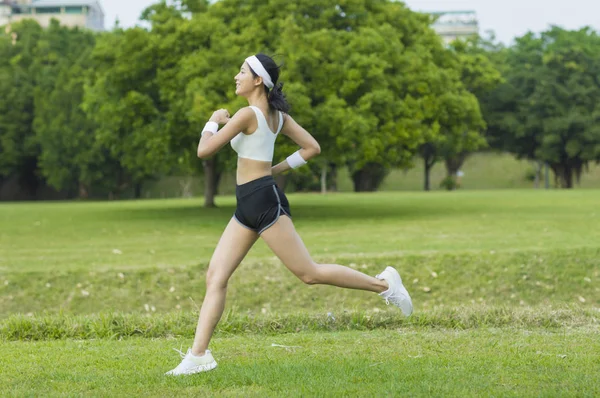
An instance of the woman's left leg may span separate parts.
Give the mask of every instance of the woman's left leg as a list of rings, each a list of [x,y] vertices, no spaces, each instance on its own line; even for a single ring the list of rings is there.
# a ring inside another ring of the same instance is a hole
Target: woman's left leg
[[[334,264],[318,264],[314,262],[302,240],[296,231],[291,219],[282,214],[277,221],[260,235],[271,249],[291,272],[307,284],[322,284],[381,293],[388,289],[388,282],[375,278],[345,266]]]

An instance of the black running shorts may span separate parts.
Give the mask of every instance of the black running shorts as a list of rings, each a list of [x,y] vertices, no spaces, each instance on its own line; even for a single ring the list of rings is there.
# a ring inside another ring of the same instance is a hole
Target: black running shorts
[[[237,205],[234,217],[241,225],[260,234],[274,224],[282,214],[286,215],[291,218],[291,213],[289,203],[285,195],[277,186],[272,176],[265,176],[241,185],[236,185],[236,193]]]

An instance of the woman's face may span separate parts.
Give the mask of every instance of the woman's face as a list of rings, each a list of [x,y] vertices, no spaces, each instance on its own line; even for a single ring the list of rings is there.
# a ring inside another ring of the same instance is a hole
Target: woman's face
[[[240,69],[240,72],[235,76],[236,90],[236,94],[242,96],[247,96],[256,86],[256,80],[253,75],[248,64],[244,62]]]

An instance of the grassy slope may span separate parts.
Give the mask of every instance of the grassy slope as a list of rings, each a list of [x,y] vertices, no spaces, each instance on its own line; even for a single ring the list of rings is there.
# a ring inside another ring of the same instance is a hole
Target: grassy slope
[[[600,304],[600,270],[598,264],[600,233],[598,226],[600,191],[587,190],[566,192],[506,191],[466,191],[454,193],[399,193],[316,195],[291,195],[298,230],[316,259],[323,262],[338,262],[375,275],[391,263],[401,270],[419,309],[467,304],[514,305],[573,304],[591,306]],[[165,311],[194,309],[194,304],[189,298],[200,302],[203,294],[205,270],[215,244],[232,211],[233,198],[220,198],[220,209],[202,209],[198,200],[88,203],[5,204],[0,209],[0,314],[42,311],[84,313],[112,310],[133,311]],[[275,313],[297,312],[299,308],[321,312],[334,308],[372,309],[380,305],[378,298],[365,293],[320,286],[306,287],[293,277],[260,241],[233,277],[230,287],[230,301],[245,311]]]
[[[389,263],[400,267],[415,301],[416,315],[406,320],[371,294],[322,286],[303,287],[260,242],[231,280],[228,312],[211,346],[221,365],[217,372],[176,381],[161,375],[179,360],[169,348],[189,344],[195,320],[193,299],[199,304],[203,296],[205,267],[219,235],[233,211],[233,197],[219,197],[220,209],[202,209],[200,200],[144,201],[140,202],[4,204],[0,207],[0,348],[3,364],[0,380],[5,395],[24,396],[92,395],[195,396],[343,396],[405,395],[414,396],[501,396],[562,395],[595,396],[599,394],[598,328],[600,296],[600,230],[598,226],[600,190],[557,191],[463,191],[459,192],[304,195],[290,195],[297,228],[318,261],[338,261],[374,275]],[[273,343],[300,348],[271,347]],[[33,342],[13,340],[53,340]]]

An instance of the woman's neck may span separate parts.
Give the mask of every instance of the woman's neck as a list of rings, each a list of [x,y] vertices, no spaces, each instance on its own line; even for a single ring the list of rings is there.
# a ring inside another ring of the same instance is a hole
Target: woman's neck
[[[264,90],[262,93],[257,90],[255,90],[255,92],[248,96],[247,99],[250,106],[253,106],[268,110],[270,108],[269,107],[266,95],[265,96]]]

